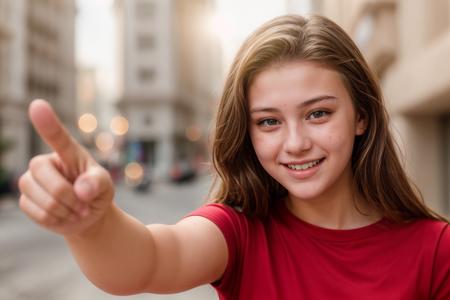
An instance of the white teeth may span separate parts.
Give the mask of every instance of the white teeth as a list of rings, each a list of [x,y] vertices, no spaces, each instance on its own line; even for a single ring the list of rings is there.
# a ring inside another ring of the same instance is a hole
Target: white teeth
[[[305,170],[314,166],[318,164],[321,160],[319,159],[320,160],[313,161],[303,164],[288,164],[288,168],[295,170]]]

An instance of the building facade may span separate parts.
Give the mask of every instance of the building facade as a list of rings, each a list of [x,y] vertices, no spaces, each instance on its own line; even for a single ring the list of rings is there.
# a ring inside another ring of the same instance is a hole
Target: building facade
[[[183,1],[175,0],[138,0],[126,1],[116,1],[117,22],[118,26],[121,82],[119,107],[129,121],[130,127],[127,137],[128,161],[136,160],[144,164],[153,176],[161,178],[166,177],[170,169],[179,162],[191,161],[198,155],[205,155],[208,123],[211,117],[211,108],[215,95],[213,86],[219,82],[221,61],[214,38],[204,33],[205,27],[198,23],[212,13],[212,2],[208,0]]]
[[[2,156],[2,166],[16,175],[24,172],[31,155],[48,150],[37,136],[31,126],[27,116],[28,105],[32,99],[39,98],[48,99],[65,124],[75,124],[75,77],[76,73],[74,59],[74,28],[76,11],[74,0],[65,1],[57,0],[45,1],[39,0],[35,1],[15,0],[17,1],[0,0],[0,135],[3,140],[10,144],[10,148]]]
[[[405,159],[405,166],[409,175],[420,189],[426,202],[441,213],[450,214],[450,55],[450,1],[446,0],[314,0],[310,2],[313,11],[327,16],[342,26],[353,38],[359,46],[371,67],[379,77],[392,123],[393,130]]]

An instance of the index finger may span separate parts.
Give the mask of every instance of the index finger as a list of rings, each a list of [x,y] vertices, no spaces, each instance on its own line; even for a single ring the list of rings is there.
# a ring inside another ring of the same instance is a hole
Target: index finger
[[[63,162],[69,166],[77,167],[80,159],[79,155],[82,155],[79,144],[74,140],[62,123],[50,105],[44,100],[39,99],[32,101],[29,107],[29,116],[33,125],[38,133],[48,146],[50,146],[59,156]]]

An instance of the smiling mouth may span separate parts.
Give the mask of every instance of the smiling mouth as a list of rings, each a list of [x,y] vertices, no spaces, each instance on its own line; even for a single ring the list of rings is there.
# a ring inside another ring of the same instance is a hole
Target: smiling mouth
[[[323,158],[316,160],[312,161],[302,164],[289,164],[285,165],[290,169],[295,170],[306,170],[311,168],[321,163],[325,158]]]

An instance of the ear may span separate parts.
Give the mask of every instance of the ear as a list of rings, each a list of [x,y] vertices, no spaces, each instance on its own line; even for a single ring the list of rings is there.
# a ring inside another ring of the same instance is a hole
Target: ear
[[[360,135],[364,134],[367,128],[367,118],[363,115],[360,113],[357,114],[356,126],[355,135],[359,136]]]

